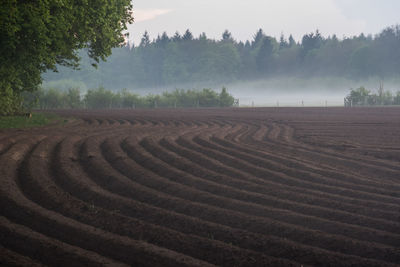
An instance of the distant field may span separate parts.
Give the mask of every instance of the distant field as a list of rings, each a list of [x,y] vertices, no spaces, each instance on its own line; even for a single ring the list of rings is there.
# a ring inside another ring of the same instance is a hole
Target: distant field
[[[19,130],[0,130],[0,237],[0,265],[39,265],[78,266],[120,265],[159,266],[297,266],[304,265],[335,266],[399,266],[400,260],[400,108],[239,108],[235,109],[199,109],[80,111],[59,111],[57,115],[77,118],[64,124]]]

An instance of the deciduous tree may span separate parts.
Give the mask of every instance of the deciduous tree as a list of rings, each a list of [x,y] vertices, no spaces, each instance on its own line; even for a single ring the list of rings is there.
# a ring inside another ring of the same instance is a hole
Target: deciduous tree
[[[0,92],[2,100],[5,98],[18,100],[18,95],[24,91],[34,91],[41,82],[41,73],[49,69],[56,70],[57,65],[77,67],[79,62],[78,49],[86,48],[90,58],[96,63],[110,55],[112,48],[125,42],[123,31],[127,29],[127,24],[133,21],[131,14],[132,9],[131,0],[97,0],[83,1],[65,0],[61,1],[55,0],[40,0],[30,1],[2,0],[0,12]],[[0,113],[6,113],[7,104],[3,105],[5,101],[1,101]]]

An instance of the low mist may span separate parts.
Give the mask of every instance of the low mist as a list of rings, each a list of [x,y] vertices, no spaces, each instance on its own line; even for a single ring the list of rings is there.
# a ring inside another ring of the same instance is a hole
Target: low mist
[[[317,78],[303,79],[288,77],[270,78],[269,79],[246,82],[241,82],[227,85],[228,91],[240,100],[240,106],[331,106],[343,106],[344,97],[349,94],[350,90],[356,88],[363,86],[375,93],[379,87],[379,79],[377,78],[360,81],[355,81],[346,79],[334,78]],[[384,89],[393,92],[400,90],[400,81],[392,80],[384,84]]]
[[[329,77],[322,78],[322,77],[309,78],[287,77],[282,76],[265,79],[260,79],[249,81],[243,81],[228,83],[205,82],[187,83],[161,87],[147,88],[127,88],[132,92],[142,95],[153,94],[160,94],[164,92],[170,92],[176,89],[195,89],[210,88],[218,92],[221,91],[222,87],[226,87],[228,92],[239,100],[240,107],[274,107],[278,106],[283,107],[299,107],[303,106],[307,107],[328,106],[343,106],[345,97],[350,93],[350,90],[364,86],[373,93],[377,92],[381,80],[378,78],[372,78],[356,81],[348,79]],[[394,93],[400,90],[400,80],[392,79],[384,83],[384,89]]]

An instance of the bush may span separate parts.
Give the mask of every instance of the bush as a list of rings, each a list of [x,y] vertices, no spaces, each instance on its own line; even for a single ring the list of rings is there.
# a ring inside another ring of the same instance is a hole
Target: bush
[[[371,92],[363,87],[353,90],[352,88],[349,95],[345,99],[345,104],[350,106],[350,105],[354,106],[375,105],[400,105],[400,91],[398,91],[396,96],[393,96],[392,92],[388,91],[384,91],[382,86],[379,91],[378,89],[379,94],[371,94]]]
[[[394,96],[393,104],[396,105],[400,105],[400,91],[397,91],[395,98]]]
[[[68,107],[73,109],[82,107],[82,103],[80,93],[80,89],[78,88],[70,88],[67,93],[66,96],[66,102],[68,106]]]
[[[24,103],[42,109],[68,108],[72,109],[85,107],[91,109],[126,108],[153,108],[192,107],[228,107],[233,105],[234,99],[227,91],[225,86],[219,94],[210,89],[204,89],[200,91],[192,90],[181,90],[177,89],[172,92],[165,92],[160,95],[149,94],[143,97],[132,93],[125,89],[119,92],[112,92],[102,87],[98,87],[100,88],[88,90],[82,101],[79,88],[71,88],[66,92],[61,91],[53,88],[46,90],[41,89],[35,92],[24,95]]]
[[[360,88],[353,90],[352,88],[350,94],[345,98],[353,105],[365,105],[368,103],[368,99],[367,99],[370,93],[371,92],[363,87],[360,87]]]
[[[210,89],[204,89],[198,93],[198,106],[201,107],[218,107],[219,105],[219,95],[214,91]]]
[[[22,105],[22,97],[18,93],[13,91],[10,87],[6,87],[1,91],[0,92],[0,115],[3,116],[8,115],[12,115],[23,112]]]
[[[121,93],[122,101],[122,107],[125,108],[134,108],[139,104],[140,100],[138,95],[130,93],[127,89],[123,89]]]
[[[96,109],[104,109],[111,108],[112,106],[113,99],[114,95],[113,92],[106,90],[102,87],[97,88],[99,89],[94,89],[88,90],[87,94],[85,96],[84,101],[87,108]]]
[[[219,103],[220,107],[229,107],[233,106],[234,102],[234,97],[228,93],[225,87],[223,87],[221,93],[219,95]]]

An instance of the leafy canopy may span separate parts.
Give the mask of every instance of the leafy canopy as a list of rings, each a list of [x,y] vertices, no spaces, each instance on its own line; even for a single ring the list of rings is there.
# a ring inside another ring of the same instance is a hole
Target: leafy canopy
[[[56,64],[77,68],[79,59],[77,49],[86,49],[90,58],[97,62],[109,56],[112,48],[124,43],[124,36],[123,31],[127,29],[127,24],[134,22],[131,14],[132,6],[129,0],[40,0],[30,1],[2,0],[0,12],[0,92],[2,97],[10,94],[11,89],[16,95],[23,91],[34,91],[41,82],[41,74],[48,69],[56,70]]]

